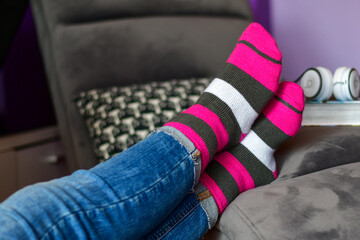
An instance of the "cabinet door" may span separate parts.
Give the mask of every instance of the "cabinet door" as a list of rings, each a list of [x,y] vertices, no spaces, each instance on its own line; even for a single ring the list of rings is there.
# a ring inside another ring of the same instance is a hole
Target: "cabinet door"
[[[31,184],[39,182],[46,181],[64,176],[68,174],[68,173],[63,153],[62,145],[61,145],[60,141],[55,141],[23,149],[17,151],[18,175],[18,179],[19,187],[21,188]]]
[[[4,200],[13,193],[17,190],[17,184],[16,163],[16,153],[13,151],[9,151],[11,152],[0,153],[0,202]]]

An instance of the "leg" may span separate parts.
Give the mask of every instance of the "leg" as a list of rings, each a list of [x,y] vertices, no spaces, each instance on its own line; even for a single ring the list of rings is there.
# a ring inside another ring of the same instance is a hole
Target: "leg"
[[[276,44],[275,40],[271,36],[260,24],[253,23],[244,31],[234,49],[220,73],[218,77],[213,80],[200,97],[195,105],[177,116],[166,125],[177,129],[183,133],[193,142],[195,146],[201,153],[203,171],[216,153],[228,148],[235,146],[245,134],[247,134],[258,115],[277,90],[279,82],[280,73],[282,68],[281,61],[282,55]]]
[[[262,108],[276,91],[281,68],[281,54],[271,36],[259,24],[252,24],[244,33],[221,73],[221,78],[216,78],[210,85],[195,105],[174,119],[162,129],[128,150],[88,171],[79,171],[68,177],[24,189],[5,201],[0,207],[0,235],[9,234],[25,234],[23,236],[51,238],[69,238],[74,237],[81,238],[110,239],[120,237],[126,239],[135,239],[145,234],[160,223],[174,208],[194,185],[198,177],[199,165],[202,171],[215,153],[234,145],[240,140],[242,134],[246,133]]]
[[[193,156],[176,140],[167,134],[160,132],[156,132],[143,141],[126,151],[88,171],[84,170],[77,171],[71,176],[25,188],[14,195],[0,205],[0,235],[5,238],[14,239],[115,239],[136,239],[148,232],[162,220],[179,202],[192,187],[194,183],[194,163]]]
[[[204,209],[201,205],[199,197],[194,193],[190,191],[182,201],[170,215],[157,227],[150,233],[143,238],[147,240],[155,240],[159,239],[166,240],[175,240],[179,239],[196,240],[201,239],[202,237],[207,231],[210,228],[207,214]]]
[[[229,150],[216,155],[203,174],[201,175],[200,182],[195,188],[194,192],[188,194],[178,206],[156,229],[146,236],[146,239],[184,239],[200,239],[209,229],[215,225],[218,217],[230,203],[242,192],[270,183],[277,177],[275,161],[273,157],[273,153],[278,146],[289,138],[295,135],[300,128],[301,120],[301,112],[304,106],[304,98],[302,90],[299,86],[293,83],[283,82],[280,86],[277,94],[266,107],[263,112],[255,122],[250,132],[241,143]]]

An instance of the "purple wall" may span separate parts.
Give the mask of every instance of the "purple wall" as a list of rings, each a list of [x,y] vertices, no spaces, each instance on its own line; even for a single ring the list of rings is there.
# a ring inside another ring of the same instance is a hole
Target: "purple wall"
[[[338,66],[345,66],[354,67],[360,70],[360,0],[348,0],[344,1],[336,0],[318,0],[314,1],[294,0],[270,0],[270,23],[273,34],[283,55],[283,76],[286,80],[293,81],[308,67],[321,66],[327,67],[333,72]]]
[[[269,0],[249,0],[253,13],[254,21],[255,21],[261,24],[270,32],[272,32],[270,22],[270,5]]]

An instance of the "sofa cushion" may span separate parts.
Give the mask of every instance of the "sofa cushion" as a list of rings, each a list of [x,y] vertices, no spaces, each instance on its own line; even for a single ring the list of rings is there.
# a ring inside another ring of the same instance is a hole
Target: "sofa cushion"
[[[304,239],[308,240],[331,239],[357,239],[360,234],[360,229],[357,222],[360,218],[360,163],[358,162],[332,168],[291,179],[281,180],[265,186],[248,191],[240,195],[230,204],[221,217],[216,227],[230,239]]]
[[[87,125],[91,137],[93,141],[94,149],[97,158],[100,162],[105,160],[124,150],[143,139],[151,132],[162,126],[178,113],[194,104],[194,103],[210,82],[209,78],[187,79],[185,80],[174,80],[163,82],[155,82],[147,84],[133,85],[126,87],[114,87],[103,89],[96,89],[81,92],[76,99],[76,104]]]
[[[278,148],[275,154],[279,176],[274,182],[268,185],[251,190],[242,194],[231,203],[218,222],[217,227],[207,233],[205,239],[248,239],[351,239],[353,235],[346,235],[346,231],[356,226],[351,222],[354,216],[359,216],[360,212],[355,210],[360,191],[355,191],[353,198],[351,195],[359,181],[360,165],[360,153],[359,148],[360,128],[351,126],[333,126],[331,127],[303,127],[295,137],[287,141]],[[330,198],[340,198],[338,206],[326,205]],[[338,229],[334,227],[337,221],[341,222]],[[282,227],[280,221],[288,223]],[[347,218],[347,211],[353,214]],[[315,229],[310,229],[313,223]],[[343,223],[341,217],[346,219]],[[321,204],[325,207],[321,209]],[[334,216],[335,220],[330,220]],[[351,203],[346,206],[347,202]]]
[[[275,157],[279,174],[277,181],[292,178],[325,169],[345,164],[356,162],[360,160],[359,141],[360,143],[360,127],[344,126],[333,126],[331,127],[303,127],[296,136],[280,146],[275,153]]]

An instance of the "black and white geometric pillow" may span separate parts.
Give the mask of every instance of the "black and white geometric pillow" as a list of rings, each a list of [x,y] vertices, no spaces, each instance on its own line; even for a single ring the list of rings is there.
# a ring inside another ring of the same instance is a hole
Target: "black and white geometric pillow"
[[[171,119],[178,113],[193,105],[200,95],[210,83],[210,78],[195,78],[185,80],[174,80],[163,82],[156,82],[125,87],[114,87],[103,89],[97,89],[81,92],[75,100],[77,106],[81,114],[85,120],[91,137],[93,141],[94,150],[99,163],[108,159],[145,138],[150,133],[160,127]]]

